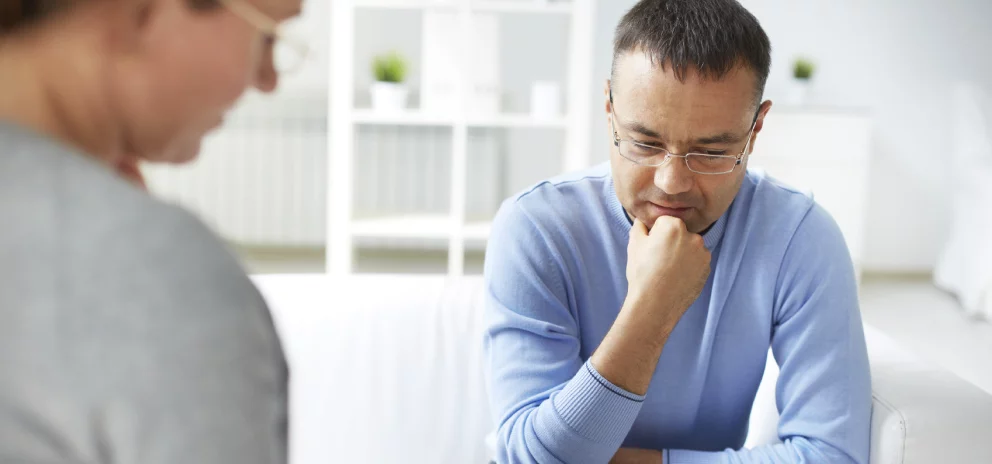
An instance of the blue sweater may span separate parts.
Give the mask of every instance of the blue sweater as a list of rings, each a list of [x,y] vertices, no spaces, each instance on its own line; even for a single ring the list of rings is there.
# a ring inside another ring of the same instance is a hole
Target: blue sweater
[[[806,195],[783,186],[758,172],[749,172],[731,207],[703,237],[712,254],[711,274],[700,297],[684,314],[665,346],[647,394],[642,397],[612,385],[587,362],[615,321],[626,295],[626,249],[631,226],[615,194],[608,164],[546,181],[504,203],[494,222],[486,260],[486,372],[491,407],[498,426],[498,463],[606,463],[621,446],[662,450],[665,463],[868,463],[871,402],[870,374],[852,263],[842,235],[830,215]],[[771,346],[780,371],[776,392],[779,415],[778,433],[782,443],[741,450],[748,431],[749,415]]]

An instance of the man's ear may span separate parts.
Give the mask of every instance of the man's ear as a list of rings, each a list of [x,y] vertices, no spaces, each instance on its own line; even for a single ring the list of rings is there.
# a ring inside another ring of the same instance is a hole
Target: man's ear
[[[756,135],[760,132],[763,126],[764,120],[766,116],[772,107],[774,103],[770,100],[766,100],[760,106],[757,114],[757,118],[755,122],[754,133]]]
[[[754,130],[750,142],[749,154],[753,152],[757,137],[763,127],[764,121],[773,104],[771,100],[766,100],[760,105],[754,125]]]
[[[605,80],[604,90],[605,110],[607,114],[610,114],[612,110],[612,104],[610,100],[611,83],[610,79]]]

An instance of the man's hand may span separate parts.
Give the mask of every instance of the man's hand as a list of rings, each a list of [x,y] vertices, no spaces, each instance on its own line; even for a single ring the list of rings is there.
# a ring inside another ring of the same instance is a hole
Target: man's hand
[[[627,268],[628,294],[619,315],[608,333],[590,359],[591,364],[602,376],[615,385],[637,395],[646,394],[665,343],[684,313],[698,297],[709,275],[711,256],[700,235],[689,233],[681,219],[663,216],[657,220],[650,233],[642,222],[635,220],[629,239]]]
[[[663,457],[661,452],[653,450],[630,448],[620,448],[610,461],[609,464],[663,464]]]
[[[628,283],[628,301],[632,300],[644,306],[673,328],[684,313],[698,297],[708,278],[710,271],[711,253],[705,248],[702,236],[688,232],[683,221],[676,217],[660,216],[649,232],[643,223],[635,218],[628,244],[628,260],[626,272]]]

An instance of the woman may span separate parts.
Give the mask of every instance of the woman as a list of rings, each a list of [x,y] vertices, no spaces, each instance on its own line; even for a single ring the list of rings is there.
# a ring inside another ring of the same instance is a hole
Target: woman
[[[287,368],[266,304],[222,243],[189,213],[156,200],[144,192],[138,167],[141,162],[184,163],[196,157],[202,137],[221,123],[224,114],[248,87],[270,93],[277,84],[271,49],[278,39],[277,24],[300,13],[298,0],[0,0],[0,251],[0,462],[228,463],[280,463],[286,461]]]

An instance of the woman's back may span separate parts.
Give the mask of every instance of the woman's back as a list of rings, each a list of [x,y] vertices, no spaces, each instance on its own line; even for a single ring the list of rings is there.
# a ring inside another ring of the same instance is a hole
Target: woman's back
[[[280,24],[300,14],[302,0],[18,0],[14,9],[0,9],[0,251],[0,463],[278,464],[287,462],[287,368],[272,319],[261,297],[223,243],[187,211],[157,201],[141,188],[140,166],[145,163],[185,163],[197,158],[203,137],[217,126],[245,91],[273,92],[279,80],[273,56],[282,38]]]
[[[283,463],[286,457],[287,371],[280,345],[265,304],[232,255],[198,220],[179,208],[161,203],[93,160],[50,139],[11,124],[0,122],[0,339],[0,462]]]

